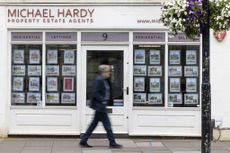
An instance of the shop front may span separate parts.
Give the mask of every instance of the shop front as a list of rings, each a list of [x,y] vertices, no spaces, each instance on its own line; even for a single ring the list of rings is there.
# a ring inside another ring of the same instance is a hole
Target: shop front
[[[113,129],[116,134],[159,136],[200,136],[201,122],[201,108],[200,104],[201,86],[201,73],[200,69],[201,53],[200,40],[191,40],[180,34],[174,37],[169,34],[167,29],[160,21],[161,6],[154,5],[148,6],[97,6],[82,6],[78,5],[66,6],[60,6],[54,5],[47,7],[36,5],[28,6],[1,6],[1,19],[5,24],[0,27],[3,32],[2,44],[4,52],[0,58],[0,61],[6,65],[2,69],[2,83],[6,86],[0,88],[3,101],[1,105],[4,113],[2,116],[3,126],[8,135],[26,135],[30,134],[49,135],[79,135],[85,131],[94,113],[88,106],[91,93],[92,83],[97,74],[97,69],[100,64],[110,64],[113,71],[111,81],[114,101],[109,103],[108,111],[112,121]],[[105,133],[100,123],[94,133]]]

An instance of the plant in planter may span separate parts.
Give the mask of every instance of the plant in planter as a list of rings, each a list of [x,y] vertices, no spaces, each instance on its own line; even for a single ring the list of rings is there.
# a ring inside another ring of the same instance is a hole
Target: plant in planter
[[[200,0],[171,0],[173,1],[165,2],[162,8],[162,12],[161,19],[163,21],[164,25],[169,27],[170,32],[174,35],[175,35],[179,32],[183,32],[188,38],[195,39],[202,32],[205,19],[208,14],[203,10],[202,5],[202,1]],[[225,30],[229,30],[230,28],[230,0],[221,0],[217,1],[213,0],[211,1],[210,2],[210,28],[211,28],[215,31]]]
[[[216,38],[216,39],[220,41],[223,40],[226,34],[226,31],[230,29],[230,0],[221,0],[217,1],[211,1],[210,4],[210,26],[214,31],[214,35]]]

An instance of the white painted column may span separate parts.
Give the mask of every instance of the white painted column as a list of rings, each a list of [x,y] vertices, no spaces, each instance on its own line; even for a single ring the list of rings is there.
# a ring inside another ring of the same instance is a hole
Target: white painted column
[[[9,76],[10,70],[7,68],[9,67],[8,63],[10,63],[8,60],[8,48],[7,50],[8,40],[6,24],[6,15],[5,6],[0,6],[0,29],[1,33],[0,42],[0,137],[7,137],[8,125],[7,121],[8,115],[7,110],[9,109],[8,105],[9,101],[9,94],[10,94],[9,90],[10,74]]]

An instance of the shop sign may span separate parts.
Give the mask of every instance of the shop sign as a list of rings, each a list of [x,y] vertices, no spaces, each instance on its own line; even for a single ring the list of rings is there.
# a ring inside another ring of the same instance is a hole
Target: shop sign
[[[11,35],[11,41],[42,41],[42,32],[12,32]]]
[[[136,42],[165,42],[165,34],[164,32],[152,33],[146,33],[148,32],[144,33],[141,33],[137,32],[139,33],[134,33],[133,36],[133,41]]]
[[[129,33],[127,32],[83,32],[81,35],[82,42],[83,41],[129,41]]]
[[[46,41],[77,41],[77,33],[75,32],[47,32],[46,35]]]
[[[135,6],[77,6],[52,6],[48,7],[40,6],[21,6],[13,7],[15,6],[10,6],[6,8],[6,19],[7,27],[15,27],[20,28],[31,27],[48,28],[46,27],[59,28],[67,27],[76,28],[82,28],[86,29],[93,28],[104,28],[102,29],[110,28],[108,29],[114,28],[118,29],[129,28],[139,28],[143,29],[148,28],[162,28],[166,29],[160,19],[161,11],[161,6],[143,6],[139,7]]]
[[[186,37],[183,33],[180,33],[175,36],[173,36],[169,35],[168,40],[170,42],[199,42],[200,40],[200,39],[198,36],[196,40],[193,40]]]

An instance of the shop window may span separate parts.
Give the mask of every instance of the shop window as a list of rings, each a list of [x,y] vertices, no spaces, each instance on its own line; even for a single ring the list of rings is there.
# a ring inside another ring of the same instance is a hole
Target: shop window
[[[42,45],[18,45],[14,44],[13,46],[12,44],[12,68],[11,73],[12,71],[11,86],[11,101],[12,105],[41,105],[42,101]]]
[[[154,45],[150,46],[140,45],[135,45],[134,47],[133,58],[133,105],[136,106],[164,106],[164,65],[165,61],[164,60],[165,56],[164,55],[165,49],[163,45]]]
[[[76,77],[77,69],[76,65],[77,59],[76,45],[46,45],[46,105],[76,105],[76,97],[77,99],[76,90],[77,82]]]
[[[168,58],[168,65],[169,63],[168,70],[168,106],[171,107],[197,107],[199,104],[199,93],[200,89],[199,82],[199,75],[200,77],[199,70],[199,46],[181,46],[171,45],[170,47],[169,45]]]

